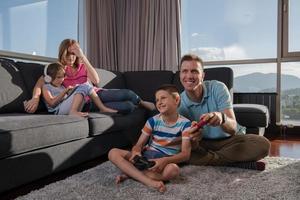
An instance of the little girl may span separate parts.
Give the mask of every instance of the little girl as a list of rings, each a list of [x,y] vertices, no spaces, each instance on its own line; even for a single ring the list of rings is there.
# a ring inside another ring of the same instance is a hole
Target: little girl
[[[109,108],[104,105],[94,90],[92,86],[88,83],[81,84],[74,86],[68,86],[67,88],[62,85],[65,77],[65,73],[64,66],[59,63],[53,63],[45,67],[44,71],[45,79],[46,84],[43,86],[42,91],[43,97],[49,112],[59,115],[68,115],[87,116],[87,113],[81,112],[82,108],[84,104],[84,97],[89,96],[94,103],[100,111],[105,112],[109,112],[116,113],[117,111]]]

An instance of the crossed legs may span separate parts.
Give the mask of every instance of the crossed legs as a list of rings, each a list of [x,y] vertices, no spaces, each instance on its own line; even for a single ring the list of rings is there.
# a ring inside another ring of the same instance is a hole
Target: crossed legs
[[[131,153],[128,151],[115,148],[111,150],[110,151],[108,155],[109,160],[117,166],[124,174],[120,175],[116,177],[116,183],[120,183],[121,182],[129,177],[130,177],[150,187],[157,189],[161,193],[165,192],[166,188],[163,182],[174,178],[179,175],[179,167],[175,164],[168,164],[165,168],[161,173],[154,172],[149,170],[141,171],[140,171],[133,166],[133,165],[129,160]]]

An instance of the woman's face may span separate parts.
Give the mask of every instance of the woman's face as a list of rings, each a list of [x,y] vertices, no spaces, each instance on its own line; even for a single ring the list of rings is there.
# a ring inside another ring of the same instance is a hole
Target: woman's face
[[[75,61],[76,61],[76,57],[74,53],[72,53],[67,50],[66,51],[65,55],[63,59],[64,59],[64,64],[70,66],[74,65]]]

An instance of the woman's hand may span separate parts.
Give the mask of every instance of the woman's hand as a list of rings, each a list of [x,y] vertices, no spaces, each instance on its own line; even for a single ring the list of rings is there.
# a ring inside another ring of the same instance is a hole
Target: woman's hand
[[[38,107],[39,102],[39,98],[33,98],[27,101],[22,102],[24,103],[24,110],[28,113],[35,113]]]
[[[81,58],[84,56],[83,52],[78,43],[75,43],[71,45],[68,49],[68,51],[74,54],[75,54],[76,57]]]

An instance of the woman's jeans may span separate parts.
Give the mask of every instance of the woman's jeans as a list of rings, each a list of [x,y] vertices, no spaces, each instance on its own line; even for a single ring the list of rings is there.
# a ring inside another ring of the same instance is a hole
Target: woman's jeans
[[[141,100],[141,98],[135,93],[131,90],[125,89],[102,89],[97,92],[97,93],[104,105],[108,107],[116,110],[120,113],[125,114],[132,112],[139,104]],[[91,111],[95,111],[99,109],[91,102],[90,108],[89,110]]]

